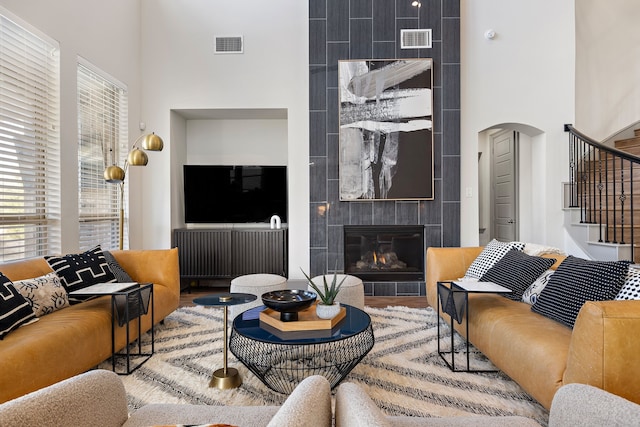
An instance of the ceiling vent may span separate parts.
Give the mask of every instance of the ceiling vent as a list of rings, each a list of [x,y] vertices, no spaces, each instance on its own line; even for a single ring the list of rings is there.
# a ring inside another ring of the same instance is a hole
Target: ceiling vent
[[[215,53],[218,54],[243,53],[243,36],[215,36]]]
[[[432,29],[401,29],[401,49],[432,48]]]

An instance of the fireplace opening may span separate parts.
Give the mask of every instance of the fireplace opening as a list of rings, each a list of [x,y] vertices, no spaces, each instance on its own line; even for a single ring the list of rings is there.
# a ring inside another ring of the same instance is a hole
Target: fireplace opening
[[[424,232],[424,226],[406,225],[376,225],[374,226],[344,226],[344,261],[345,273],[356,276],[366,281],[413,281],[424,280],[424,261],[425,255]]]

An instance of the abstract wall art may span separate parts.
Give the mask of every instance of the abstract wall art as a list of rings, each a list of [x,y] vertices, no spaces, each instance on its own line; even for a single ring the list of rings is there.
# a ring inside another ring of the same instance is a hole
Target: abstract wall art
[[[339,78],[339,161],[340,201],[388,200],[432,200],[434,196],[433,155],[433,101],[432,97],[433,75],[433,60],[428,59],[369,60],[342,60],[338,62]]]

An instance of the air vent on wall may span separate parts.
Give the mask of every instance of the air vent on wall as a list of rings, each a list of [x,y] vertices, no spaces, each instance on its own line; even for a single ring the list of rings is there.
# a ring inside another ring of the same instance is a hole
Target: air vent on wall
[[[401,29],[401,49],[432,48],[432,29]]]
[[[236,53],[243,53],[243,36],[215,36],[215,53],[223,54]]]

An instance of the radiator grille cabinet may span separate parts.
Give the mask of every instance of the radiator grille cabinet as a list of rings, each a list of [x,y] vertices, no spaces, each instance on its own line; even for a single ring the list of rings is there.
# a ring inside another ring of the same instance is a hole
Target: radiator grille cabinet
[[[179,253],[180,276],[183,278],[208,278],[231,277],[233,270],[232,259],[230,255],[231,241],[231,230],[175,230],[174,235],[174,246],[178,247]]]
[[[255,230],[217,229],[175,229],[174,234],[174,247],[178,247],[179,253],[180,277],[186,279],[200,279],[231,278],[246,274],[261,273],[269,273],[287,276],[287,229],[276,230],[266,229]]]
[[[235,231],[233,234],[233,253],[234,275],[237,276],[245,274],[266,273],[282,275],[286,277],[286,260],[285,256],[286,252],[284,230],[259,230],[255,231]]]

